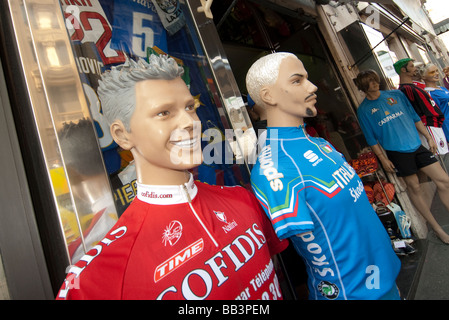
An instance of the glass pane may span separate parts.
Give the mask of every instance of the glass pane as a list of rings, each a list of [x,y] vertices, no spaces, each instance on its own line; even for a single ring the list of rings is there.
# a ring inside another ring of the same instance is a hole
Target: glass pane
[[[64,233],[68,259],[74,262],[101,239],[117,220],[117,215],[108,181],[97,142],[94,129],[76,68],[71,51],[71,45],[67,38],[67,33],[58,0],[9,1],[13,21],[28,92],[35,123],[38,133],[40,151],[46,162],[43,174],[51,181],[54,202],[59,214],[60,227]],[[79,141],[85,144],[84,150],[94,150],[88,153],[89,157],[80,157]]]
[[[219,33],[228,58],[237,82],[242,93],[247,93],[245,79],[247,71],[253,62],[265,54],[284,51],[296,54],[303,63],[308,73],[310,81],[318,87],[317,93],[318,97],[316,106],[318,110],[317,117],[305,119],[310,133],[319,135],[329,141],[349,160],[357,157],[357,153],[366,146],[366,143],[349,100],[329,58],[316,25],[299,14],[286,15],[264,7],[256,5],[248,1],[238,0],[227,17],[220,20]],[[251,112],[255,128],[259,127],[256,120],[258,116]]]
[[[126,57],[147,59],[149,54],[168,54],[177,60],[185,69],[185,80],[191,92],[200,102],[197,112],[202,124],[203,136],[202,140],[203,152],[215,163],[205,162],[192,171],[196,179],[210,184],[239,185],[249,186],[249,177],[246,167],[235,164],[233,152],[229,144],[225,139],[226,130],[230,128],[228,120],[226,116],[207,61],[204,55],[187,7],[180,1],[150,1],[109,0],[71,1],[60,1],[75,54],[76,63],[83,83],[84,91],[89,103],[89,108],[95,123],[105,163],[113,189],[116,206],[120,216],[135,197],[136,184],[136,175],[131,152],[120,149],[109,134],[109,129],[102,115],[100,102],[96,94],[99,79],[101,74],[112,66],[125,62]]]

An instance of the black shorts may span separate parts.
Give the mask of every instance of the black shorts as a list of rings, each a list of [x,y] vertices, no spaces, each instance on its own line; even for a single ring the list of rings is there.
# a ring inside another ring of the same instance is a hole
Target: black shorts
[[[434,154],[431,153],[428,149],[421,145],[416,151],[409,153],[405,153],[394,151],[390,151],[386,150],[387,155],[389,160],[393,163],[397,171],[397,176],[402,177],[409,176],[417,173],[419,169],[425,167],[434,163],[438,161]]]

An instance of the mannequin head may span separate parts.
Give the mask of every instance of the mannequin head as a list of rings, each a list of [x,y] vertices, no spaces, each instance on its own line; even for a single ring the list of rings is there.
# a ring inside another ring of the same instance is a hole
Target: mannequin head
[[[113,68],[108,72],[104,74],[99,82],[98,94],[102,104],[103,113],[110,125],[111,135],[120,147],[126,150],[131,150],[135,163],[138,182],[146,184],[182,184],[188,177],[187,170],[201,163],[201,138],[200,123],[195,110],[196,102],[181,77],[183,70],[174,60],[165,56],[151,55],[148,63],[142,60],[136,62],[129,60],[123,65]]]
[[[440,79],[440,77],[438,69],[434,64],[430,63],[425,65],[418,69],[419,74],[422,80],[425,82],[426,86],[431,87],[436,87],[437,83]]]
[[[269,127],[277,126],[282,127],[297,126],[302,125],[304,117],[311,117],[316,115],[316,107],[315,109],[317,87],[308,80],[308,75],[301,61],[294,54],[281,52],[270,54],[261,58],[254,63],[249,70],[246,77],[246,83],[248,92],[256,104],[266,109],[267,113],[267,121]]]
[[[412,83],[414,77],[415,77],[417,69],[414,63],[414,60],[410,58],[406,58],[398,61],[393,64],[394,68],[397,74],[399,75],[400,79],[400,83]]]
[[[358,89],[365,93],[373,91],[379,91],[380,79],[379,75],[374,71],[374,70],[371,69],[360,72],[355,79],[356,86],[357,84]]]

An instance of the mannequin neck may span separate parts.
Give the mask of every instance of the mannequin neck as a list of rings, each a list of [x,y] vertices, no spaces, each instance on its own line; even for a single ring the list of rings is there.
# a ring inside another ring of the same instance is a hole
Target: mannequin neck
[[[425,81],[426,87],[437,88],[438,88],[437,82],[435,81]]]
[[[402,73],[400,76],[400,84],[413,83],[413,77],[410,75]]]
[[[380,90],[378,91],[368,92],[364,93],[366,94],[366,98],[369,100],[377,100],[380,96],[380,92],[381,94]]]
[[[304,119],[295,115],[290,114],[282,112],[278,112],[280,111],[272,108],[268,108],[270,109],[267,109],[267,127],[299,127],[299,126],[304,124]]]

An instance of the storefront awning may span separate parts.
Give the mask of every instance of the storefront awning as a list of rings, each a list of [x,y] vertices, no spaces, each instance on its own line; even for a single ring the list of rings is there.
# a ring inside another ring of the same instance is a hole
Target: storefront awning
[[[436,24],[434,24],[434,27],[436,35],[438,35],[446,32],[449,31],[449,18],[444,20],[443,20]]]

